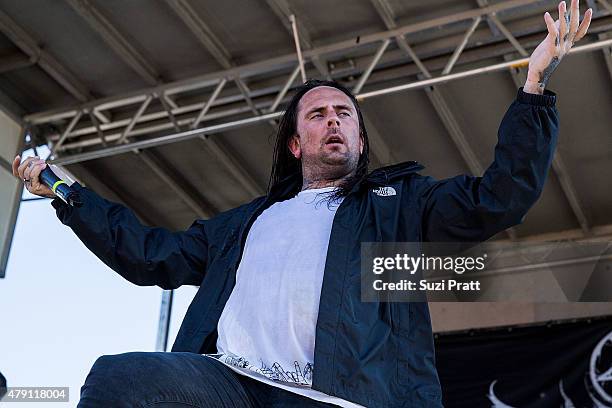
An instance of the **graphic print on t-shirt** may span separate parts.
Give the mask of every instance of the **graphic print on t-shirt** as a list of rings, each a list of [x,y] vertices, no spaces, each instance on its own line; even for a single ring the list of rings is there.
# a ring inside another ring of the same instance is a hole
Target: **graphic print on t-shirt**
[[[265,376],[270,379],[276,381],[280,381],[296,385],[311,386],[312,382],[313,365],[310,363],[305,363],[303,368],[299,361],[294,361],[294,365],[293,370],[288,370],[279,363],[275,361],[270,367],[260,360],[259,368],[253,365],[243,357],[224,354],[208,354],[207,356],[215,358],[228,365],[246,370],[250,370]]]

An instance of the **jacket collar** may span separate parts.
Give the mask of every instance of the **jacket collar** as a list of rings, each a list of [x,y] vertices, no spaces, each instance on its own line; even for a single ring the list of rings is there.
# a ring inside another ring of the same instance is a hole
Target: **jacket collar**
[[[425,168],[425,166],[415,161],[407,161],[379,168],[372,171],[366,176],[365,181],[369,184],[388,184],[393,181],[404,176],[415,173]]]
[[[372,171],[365,176],[363,180],[355,184],[351,192],[357,192],[360,188],[375,185],[386,185],[397,179],[419,171],[426,167],[415,161],[407,161],[379,168]],[[297,193],[300,189],[302,184],[302,180],[299,174],[294,174],[285,178],[272,187],[268,197],[284,197],[288,196],[292,193]]]

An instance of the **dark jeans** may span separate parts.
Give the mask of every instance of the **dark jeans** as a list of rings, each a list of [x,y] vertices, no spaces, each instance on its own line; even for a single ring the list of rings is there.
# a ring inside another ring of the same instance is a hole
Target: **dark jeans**
[[[99,358],[94,364],[81,389],[81,398],[78,408],[103,407],[121,408],[126,407],[184,408],[189,407],[326,407],[336,406],[314,400],[271,386],[236,373],[219,361],[194,353],[131,352],[117,355],[106,355]]]

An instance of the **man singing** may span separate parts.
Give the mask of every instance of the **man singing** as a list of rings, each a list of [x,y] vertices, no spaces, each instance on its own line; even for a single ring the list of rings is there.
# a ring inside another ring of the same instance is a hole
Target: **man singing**
[[[138,285],[157,285],[168,290],[185,284],[199,286],[170,353],[141,352],[102,356],[95,362],[81,390],[80,407],[312,407],[336,405],[346,407],[442,407],[441,391],[435,365],[431,325],[427,303],[360,302],[360,250],[362,242],[483,241],[520,222],[541,194],[553,156],[559,130],[555,94],[544,89],[553,71],[575,42],[586,34],[593,12],[589,9],[580,25],[578,1],[573,0],[569,11],[564,1],[559,4],[559,21],[545,13],[548,35],[531,55],[527,80],[501,122],[494,160],[481,177],[462,175],[438,181],[418,174],[424,167],[415,162],[402,163],[368,172],[368,137],[356,97],[335,81],[310,81],[299,87],[280,121],[268,194],[208,220],[196,220],[187,231],[177,233],[141,225],[131,210],[74,183],[85,204],[80,208],[69,207],[56,198],[52,202],[62,223],[70,227],[92,252],[123,277]],[[39,182],[38,175],[47,164],[35,157],[23,161],[17,156],[12,169],[32,194],[53,197],[53,192]]]

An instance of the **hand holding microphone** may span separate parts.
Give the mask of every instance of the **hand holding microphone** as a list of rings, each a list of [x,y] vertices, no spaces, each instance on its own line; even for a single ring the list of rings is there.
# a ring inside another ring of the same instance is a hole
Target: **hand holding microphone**
[[[62,180],[56,176],[43,160],[38,157],[30,157],[21,162],[21,158],[18,154],[15,158],[12,165],[13,175],[20,178],[29,192],[35,195],[51,198],[58,196],[65,202],[70,205],[78,207],[82,205],[78,192],[75,191]]]

